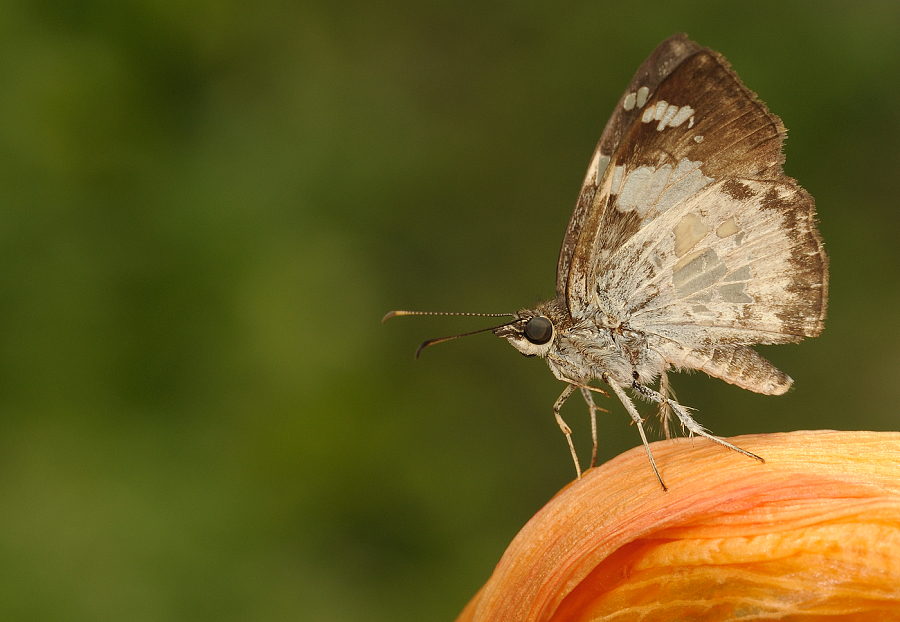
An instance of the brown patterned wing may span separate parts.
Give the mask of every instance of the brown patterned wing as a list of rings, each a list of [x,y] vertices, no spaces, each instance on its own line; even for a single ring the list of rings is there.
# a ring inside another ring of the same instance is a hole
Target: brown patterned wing
[[[655,92],[663,80],[686,58],[701,49],[699,45],[689,40],[685,34],[676,34],[660,44],[639,68],[608,121],[594,152],[574,210],[570,218],[559,255],[557,274],[557,297],[566,296],[573,254],[578,244],[599,187],[613,155],[617,153],[624,137],[628,134],[641,114],[651,92]]]
[[[695,364],[698,356],[713,357],[715,347],[796,341],[821,332],[827,297],[827,260],[816,228],[813,198],[781,171],[784,126],[743,84],[720,55],[677,36],[663,43],[646,63],[663,62],[663,66],[648,73],[662,77],[656,83],[644,81],[647,70],[643,66],[617,106],[589,170],[599,182],[586,208],[581,204],[590,190],[584,190],[568,231],[562,254],[571,246],[570,258],[560,261],[560,269],[568,267],[564,293],[570,312],[576,320],[606,316],[604,321],[619,321],[654,337],[670,362],[681,359],[684,366],[707,369],[715,366]]]

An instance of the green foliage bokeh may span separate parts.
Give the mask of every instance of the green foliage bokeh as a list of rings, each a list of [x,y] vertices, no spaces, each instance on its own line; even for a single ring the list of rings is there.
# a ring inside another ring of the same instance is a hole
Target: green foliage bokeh
[[[900,376],[898,199],[900,152],[900,4],[889,2],[626,3],[322,2],[10,1],[0,3],[0,618],[24,620],[451,620],[487,577],[508,542],[531,515],[574,475],[567,450],[549,409],[562,387],[539,361],[524,359],[490,334],[438,346],[414,363],[411,356],[421,340],[487,325],[471,318],[406,318],[379,325],[390,308],[508,312],[553,294],[557,249],[590,155],[609,113],[637,66],[661,40],[680,30],[720,52],[790,129],[786,169],[815,196],[832,268],[830,315],[821,338],[763,352],[796,380],[795,390],[780,398],[756,396],[700,375],[673,378],[681,402],[698,408],[697,419],[719,435],[815,428],[898,430],[894,393]],[[640,442],[620,405],[609,399],[600,426],[603,461]],[[583,456],[589,451],[586,409],[576,400],[564,410]]]

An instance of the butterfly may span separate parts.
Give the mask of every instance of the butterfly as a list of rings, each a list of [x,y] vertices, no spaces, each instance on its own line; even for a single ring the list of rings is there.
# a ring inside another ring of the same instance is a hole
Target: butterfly
[[[742,82],[722,56],[679,33],[662,42],[642,64],[615,107],[594,152],[564,236],[558,261],[555,297],[511,315],[513,320],[490,329],[524,355],[544,358],[555,377],[567,385],[553,406],[555,418],[567,439],[579,479],[582,473],[570,429],[559,413],[562,405],[577,389],[589,406],[594,439],[593,466],[597,448],[594,392],[607,393],[589,383],[600,380],[614,392],[636,425],[653,471],[664,491],[666,486],[655,463],[640,414],[629,394],[658,405],[665,437],[672,437],[676,421],[690,436],[701,436],[760,462],[764,459],[709,433],[673,395],[667,373],[694,369],[756,393],[780,396],[792,386],[792,379],[751,348],[752,344],[791,344],[821,334],[827,304],[828,262],[818,230],[813,197],[782,171],[785,126]],[[423,312],[395,311],[386,316],[419,314]],[[426,341],[424,346],[464,335]]]

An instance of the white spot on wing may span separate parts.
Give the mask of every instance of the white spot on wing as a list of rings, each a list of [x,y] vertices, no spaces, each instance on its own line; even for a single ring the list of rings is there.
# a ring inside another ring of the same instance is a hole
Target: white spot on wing
[[[674,171],[674,177],[679,178],[689,175],[694,172],[698,172],[701,164],[699,161],[693,162],[684,157],[683,159],[679,161]],[[705,178],[710,182],[712,178]]]
[[[739,281],[748,281],[752,279],[752,275],[751,270],[749,265],[745,265],[724,278],[724,281],[728,282]]]
[[[716,233],[719,238],[723,238],[728,237],[737,233],[739,229],[734,218],[733,217],[722,223],[716,230]]]
[[[692,162],[685,157],[673,168],[669,163],[659,167],[643,166],[631,171],[622,179],[624,171],[622,166],[614,168],[611,194],[620,194],[616,204],[618,210],[624,212],[635,210],[643,217],[653,210],[658,214],[664,212],[698,191],[711,182],[712,178],[703,175],[700,169],[700,162]]]
[[[680,106],[672,105],[665,101],[661,100],[654,106],[646,109],[643,114],[641,119],[643,123],[658,122],[657,131],[661,131],[668,127],[678,127],[683,124],[686,120],[689,120],[689,128],[693,126],[693,114],[695,111],[689,106]]]
[[[585,177],[585,183],[592,183],[598,186],[603,176],[610,161],[610,157],[601,155],[600,151],[597,150],[592,159]]]
[[[708,248],[690,254],[682,258],[674,267],[672,280],[676,297],[683,298],[708,288],[718,282],[727,273],[727,267],[712,248]]]
[[[733,303],[750,303],[754,302],[754,299],[748,295],[745,290],[746,283],[734,283],[718,287],[718,291],[723,301]]]
[[[677,127],[679,126],[690,117],[694,114],[694,110],[690,107],[686,105],[678,109],[676,114],[673,117],[667,124],[672,127]]]
[[[661,120],[665,112],[669,105],[666,101],[662,100],[657,103],[654,112],[653,119],[657,121]]]
[[[641,109],[645,104],[648,98],[649,94],[649,88],[645,86],[638,88],[636,99],[636,106]]]
[[[690,213],[684,216],[681,220],[674,228],[675,239],[674,252],[677,257],[682,257],[707,235],[710,229],[702,220],[698,214]]]
[[[634,108],[636,101],[636,93],[629,93],[625,98],[623,103],[623,107],[626,111],[630,111]]]
[[[657,131],[662,131],[676,116],[679,111],[677,107],[673,106],[669,106],[665,111],[657,126]]]
[[[639,167],[628,175],[622,188],[617,203],[617,209],[622,212],[635,211],[643,218],[661,195],[674,168],[670,165],[664,165],[656,169],[644,166]]]
[[[595,182],[598,186],[609,164],[610,160],[610,156],[600,156],[596,173],[596,180]]]
[[[688,129],[692,128],[694,125],[694,118],[692,115],[689,120]]]
[[[656,208],[659,213],[669,209],[700,190],[713,180],[701,173],[699,160],[695,163],[683,157],[676,166],[670,178],[670,184],[657,202]]]
[[[700,143],[703,141],[704,137],[703,135],[696,135],[693,140],[697,143],[699,144]]]

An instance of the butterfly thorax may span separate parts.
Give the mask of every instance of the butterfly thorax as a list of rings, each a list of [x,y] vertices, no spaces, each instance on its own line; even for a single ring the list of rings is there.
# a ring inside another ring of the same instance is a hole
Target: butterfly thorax
[[[593,301],[595,312],[592,319],[595,324],[601,328],[605,328],[620,332],[625,329],[627,322],[627,313],[624,309],[624,302],[617,300],[605,291],[599,288],[594,291]]]

